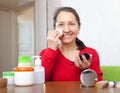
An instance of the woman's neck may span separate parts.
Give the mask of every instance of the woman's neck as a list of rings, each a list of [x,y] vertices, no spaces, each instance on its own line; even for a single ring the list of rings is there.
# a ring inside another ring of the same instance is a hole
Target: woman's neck
[[[77,50],[77,48],[76,43],[72,44],[74,43],[70,44],[61,44],[60,46],[60,50],[66,52],[64,51],[70,52],[68,51],[73,51]]]
[[[74,44],[68,44],[70,45],[66,44],[68,45],[63,44],[59,46],[61,52],[64,56],[70,60],[72,60],[73,61],[76,55],[77,56],[79,54],[79,50],[77,50],[77,46],[74,42]]]

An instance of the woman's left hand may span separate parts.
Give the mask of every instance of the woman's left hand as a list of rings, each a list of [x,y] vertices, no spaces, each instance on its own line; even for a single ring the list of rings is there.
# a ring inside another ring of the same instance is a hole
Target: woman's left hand
[[[79,56],[76,56],[74,60],[74,64],[79,68],[82,70],[89,68],[91,60],[92,60],[92,56],[90,54],[90,58],[87,60],[85,56],[83,54],[82,57],[83,60],[81,60]]]

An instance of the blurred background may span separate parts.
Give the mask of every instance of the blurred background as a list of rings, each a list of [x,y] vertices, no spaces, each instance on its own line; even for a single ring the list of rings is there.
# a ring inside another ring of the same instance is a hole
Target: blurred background
[[[52,29],[53,29],[52,19],[54,11],[57,7],[64,6],[69,6],[75,8],[79,14],[81,19],[81,26],[80,33],[78,36],[87,46],[95,48],[98,52],[100,57],[101,65],[119,66],[120,64],[120,45],[119,41],[120,37],[120,5],[120,0],[0,0],[0,77],[3,71],[9,71],[13,70],[13,68],[17,66],[18,60],[18,56],[23,55],[30,55],[28,56],[38,55],[38,54],[41,50],[47,46],[46,38],[47,32]]]

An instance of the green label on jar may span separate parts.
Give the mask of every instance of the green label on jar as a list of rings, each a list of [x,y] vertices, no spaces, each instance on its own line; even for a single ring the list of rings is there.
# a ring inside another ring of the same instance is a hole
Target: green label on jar
[[[18,63],[30,63],[31,61],[31,60],[30,56],[18,56]]]
[[[12,71],[8,72],[3,72],[3,77],[10,76],[14,76],[14,72]]]

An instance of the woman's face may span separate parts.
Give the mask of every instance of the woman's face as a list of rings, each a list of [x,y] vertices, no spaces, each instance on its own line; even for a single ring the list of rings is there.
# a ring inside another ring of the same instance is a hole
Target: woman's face
[[[77,36],[79,32],[80,28],[77,21],[76,22],[76,18],[71,12],[67,12],[63,11],[59,13],[57,17],[56,28],[57,29],[61,29],[63,33],[63,35],[64,36],[60,37],[60,39],[62,42],[63,43],[71,43],[75,42]]]

